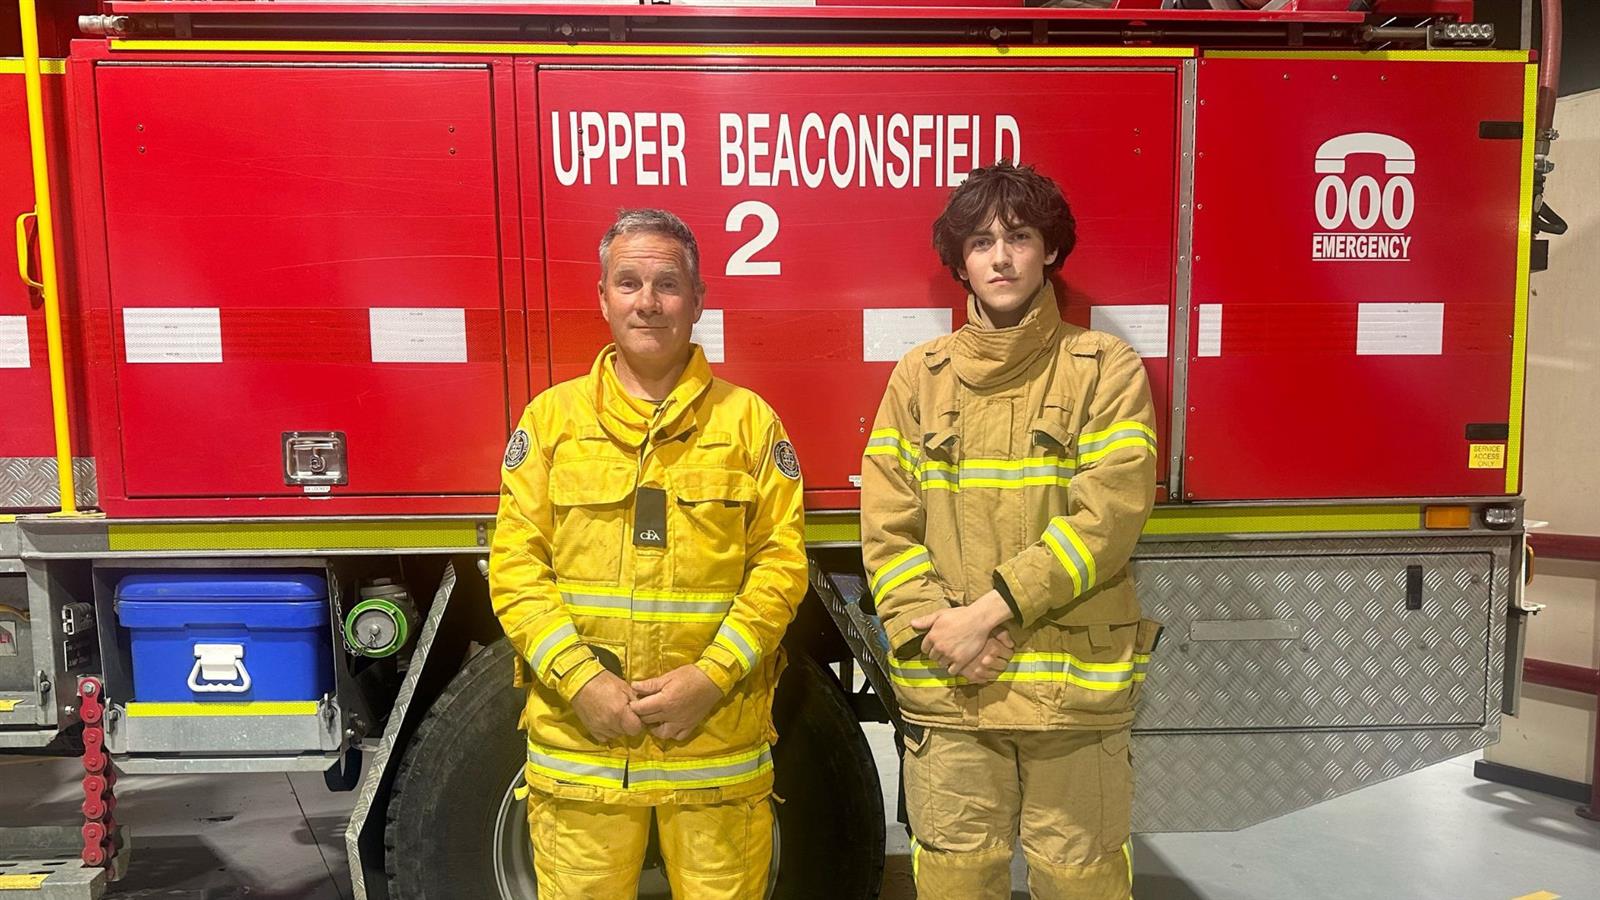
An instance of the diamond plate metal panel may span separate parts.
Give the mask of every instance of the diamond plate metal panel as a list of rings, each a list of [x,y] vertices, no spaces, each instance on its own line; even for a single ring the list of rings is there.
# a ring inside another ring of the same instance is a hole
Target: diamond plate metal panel
[[[1477,724],[1485,719],[1492,559],[1482,553],[1321,556],[1236,556],[1138,561],[1134,569],[1145,614],[1166,624],[1167,632],[1153,659],[1137,724],[1142,729],[1262,729]],[[1419,610],[1407,610],[1407,567],[1420,569],[1423,584]],[[1209,632],[1263,633],[1268,626],[1291,639],[1247,637],[1213,639]]]
[[[1490,580],[1489,623],[1485,707],[1481,721],[1490,741],[1499,734],[1507,668],[1507,612],[1521,592],[1525,535],[1520,531],[1503,534],[1444,534],[1410,537],[1335,537],[1167,542],[1142,542],[1135,553],[1135,567],[1146,561],[1188,558],[1248,558],[1263,562],[1274,557],[1430,555],[1448,553],[1487,553],[1492,561]],[[1157,651],[1156,658],[1173,651],[1176,643],[1163,640]],[[1153,677],[1145,697],[1155,696],[1162,688]],[[1135,725],[1136,730],[1146,729],[1142,715]]]
[[[1169,616],[1199,601],[1177,595],[1178,581],[1166,589],[1143,574],[1152,564],[1209,563],[1217,572],[1232,565],[1231,582],[1278,586],[1273,575],[1253,581],[1244,571],[1289,575],[1314,571],[1309,559],[1349,573],[1341,580],[1353,590],[1392,590],[1382,574],[1403,570],[1404,559],[1422,559],[1431,564],[1452,553],[1461,555],[1427,580],[1428,596],[1438,589],[1458,590],[1461,573],[1486,577],[1484,656],[1479,672],[1457,686],[1471,693],[1482,678],[1481,726],[1414,728],[1347,726],[1343,728],[1209,731],[1198,720],[1176,726],[1176,730],[1150,731],[1161,715],[1162,699],[1188,689],[1168,684],[1183,667],[1169,663],[1185,632],[1181,627],[1162,641],[1155,655],[1135,731],[1136,768],[1135,828],[1141,832],[1223,830],[1242,828],[1483,747],[1498,739],[1506,666],[1507,610],[1521,590],[1523,534],[1390,538],[1331,538],[1198,542],[1144,543],[1138,548],[1135,565],[1146,610],[1153,617]],[[1423,700],[1439,695],[1419,693],[1410,711],[1434,719]],[[1275,671],[1268,670],[1256,696],[1273,696]],[[1349,721],[1367,721],[1371,712],[1345,713]],[[1368,702],[1365,697],[1351,695],[1352,706]],[[1305,607],[1322,617],[1324,606]],[[1447,632],[1434,625],[1433,633],[1442,639]],[[1479,588],[1467,580],[1474,598]]]
[[[59,507],[60,490],[57,481],[57,465],[55,457],[0,457],[0,510],[28,510],[51,509]],[[95,461],[92,457],[73,457],[74,489],[80,507],[92,507],[98,504]]]
[[[1180,831],[1237,830],[1489,745],[1497,736],[1482,728],[1345,732],[1263,732],[1224,734],[1136,734],[1133,746],[1136,769],[1134,830],[1145,833]]]

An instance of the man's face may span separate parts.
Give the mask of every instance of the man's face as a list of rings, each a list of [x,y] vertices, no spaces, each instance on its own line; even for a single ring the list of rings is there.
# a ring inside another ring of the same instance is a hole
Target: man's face
[[[963,244],[964,276],[972,291],[992,317],[1004,319],[1025,309],[1043,284],[1045,267],[1055,261],[1056,252],[1046,253],[1041,234],[1033,225],[1007,229],[997,214],[984,226],[968,236]]]
[[[652,233],[632,233],[616,237],[610,247],[608,268],[598,285],[601,310],[621,354],[633,365],[654,368],[668,367],[687,358],[692,328],[702,314],[702,296],[690,273],[685,247],[674,238]]]

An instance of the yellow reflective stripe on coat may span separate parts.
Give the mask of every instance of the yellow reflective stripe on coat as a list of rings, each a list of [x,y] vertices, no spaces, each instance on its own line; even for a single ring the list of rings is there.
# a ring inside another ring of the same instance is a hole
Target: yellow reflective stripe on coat
[[[530,656],[530,661],[536,672],[543,676],[549,673],[551,665],[560,652],[578,642],[578,638],[574,625],[569,621],[559,621],[537,636],[532,642],[533,650]]]
[[[890,591],[918,575],[932,571],[931,558],[926,546],[913,545],[907,550],[897,555],[872,576],[871,591],[875,601],[881,602],[882,598]]]
[[[732,593],[635,591],[633,595],[633,619],[648,621],[720,622],[732,608],[735,599]]]
[[[763,744],[753,751],[721,757],[683,761],[642,761],[629,767],[627,790],[683,789],[697,789],[727,786],[757,777],[773,769],[770,745]]]
[[[1066,652],[1022,652],[1016,654],[995,680],[1005,682],[1060,682],[1073,684],[1088,690],[1111,692],[1124,690],[1145,679],[1150,659],[1149,654],[1136,654],[1128,662],[1097,663],[1085,662]],[[901,660],[890,658],[890,681],[908,687],[953,686],[972,683],[963,677],[952,675],[942,667],[926,659]]]
[[[1117,450],[1135,448],[1157,454],[1157,440],[1154,430],[1140,422],[1129,420],[1116,423],[1106,430],[1079,435],[1077,458],[1034,457],[1019,459],[967,459],[955,464],[923,459],[894,429],[882,429],[872,432],[864,456],[893,456],[901,468],[915,476],[924,489],[959,491],[963,489],[984,488],[1008,489],[1044,485],[1067,486],[1078,469],[1099,461]]]
[[[571,783],[618,790],[624,789],[627,775],[627,759],[618,757],[611,757],[557,750],[537,744],[530,740],[528,744],[527,759],[529,767],[540,774],[555,780]]]
[[[1140,422],[1128,420],[1115,423],[1110,427],[1101,431],[1079,435],[1077,449],[1079,466],[1098,461],[1116,450],[1135,447],[1147,449],[1153,455],[1157,453],[1156,436],[1154,430]]]
[[[742,626],[731,620],[723,620],[712,642],[728,650],[738,657],[746,674],[755,667],[760,655],[758,641]]]
[[[914,476],[925,490],[958,490],[980,488],[1012,489],[1033,486],[1066,486],[1077,469],[1077,461],[1052,457],[1034,457],[1019,459],[968,459],[956,464],[922,459],[916,448],[895,429],[883,428],[872,431],[863,456],[893,456],[901,468]]]
[[[866,456],[876,456],[883,455],[896,457],[900,466],[908,472],[914,472],[918,455],[915,449],[901,434],[898,430],[890,428],[876,429],[871,433],[864,454]]]
[[[912,852],[912,864],[914,880],[920,876],[920,863],[922,852],[922,846],[913,834],[910,841]]]
[[[1131,856],[1131,837],[1122,845],[1122,851],[1127,864],[1128,881],[1131,895],[1131,890],[1134,880],[1134,871],[1133,862]]]
[[[985,488],[1004,489],[1016,489],[1034,486],[1068,486],[1078,467],[1073,460],[1054,457],[1031,457],[1020,459],[965,459],[957,465],[928,461],[917,467],[923,489],[940,489],[956,491]]]
[[[914,471],[923,490],[943,490],[959,491],[960,474],[956,465],[938,461],[928,460],[917,465]]]
[[[563,583],[557,585],[563,601],[570,613],[606,618],[630,619],[643,621],[720,622],[731,608],[734,600],[734,594],[679,591],[649,591]]]
[[[570,613],[599,617],[627,619],[631,617],[632,591],[624,588],[588,585],[557,584],[563,603]]]
[[[1066,571],[1074,584],[1074,596],[1080,595],[1091,589],[1097,581],[1095,560],[1088,547],[1072,528],[1066,517],[1059,516],[1052,519],[1041,538]]]
[[[764,743],[753,749],[735,754],[690,760],[643,760],[631,763],[627,758],[606,756],[554,749],[529,740],[527,748],[527,765],[536,772],[557,781],[623,791],[636,791],[698,789],[728,786],[764,775],[772,769],[771,745]]]

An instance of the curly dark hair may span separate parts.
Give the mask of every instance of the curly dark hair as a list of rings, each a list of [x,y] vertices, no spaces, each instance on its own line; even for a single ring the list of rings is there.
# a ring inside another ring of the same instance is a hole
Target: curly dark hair
[[[933,224],[933,243],[941,261],[959,282],[965,283],[964,245],[967,238],[998,216],[1006,229],[1031,226],[1039,230],[1047,254],[1055,250],[1057,258],[1045,268],[1047,275],[1058,270],[1076,243],[1075,221],[1067,201],[1054,181],[1036,171],[1032,165],[1018,166],[1005,159],[992,165],[972,170],[965,181],[953,191],[944,210]]]

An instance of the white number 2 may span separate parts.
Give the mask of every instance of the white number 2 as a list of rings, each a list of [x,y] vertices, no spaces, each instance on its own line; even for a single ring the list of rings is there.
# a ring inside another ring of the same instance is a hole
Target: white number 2
[[[746,219],[752,216],[759,218],[761,226],[760,231],[733,254],[726,265],[725,274],[731,276],[781,275],[781,265],[780,261],[752,261],[751,257],[768,246],[777,235],[779,227],[778,213],[768,204],[762,201],[749,200],[738,203],[730,210],[725,223],[725,231],[732,233],[740,232]]]

